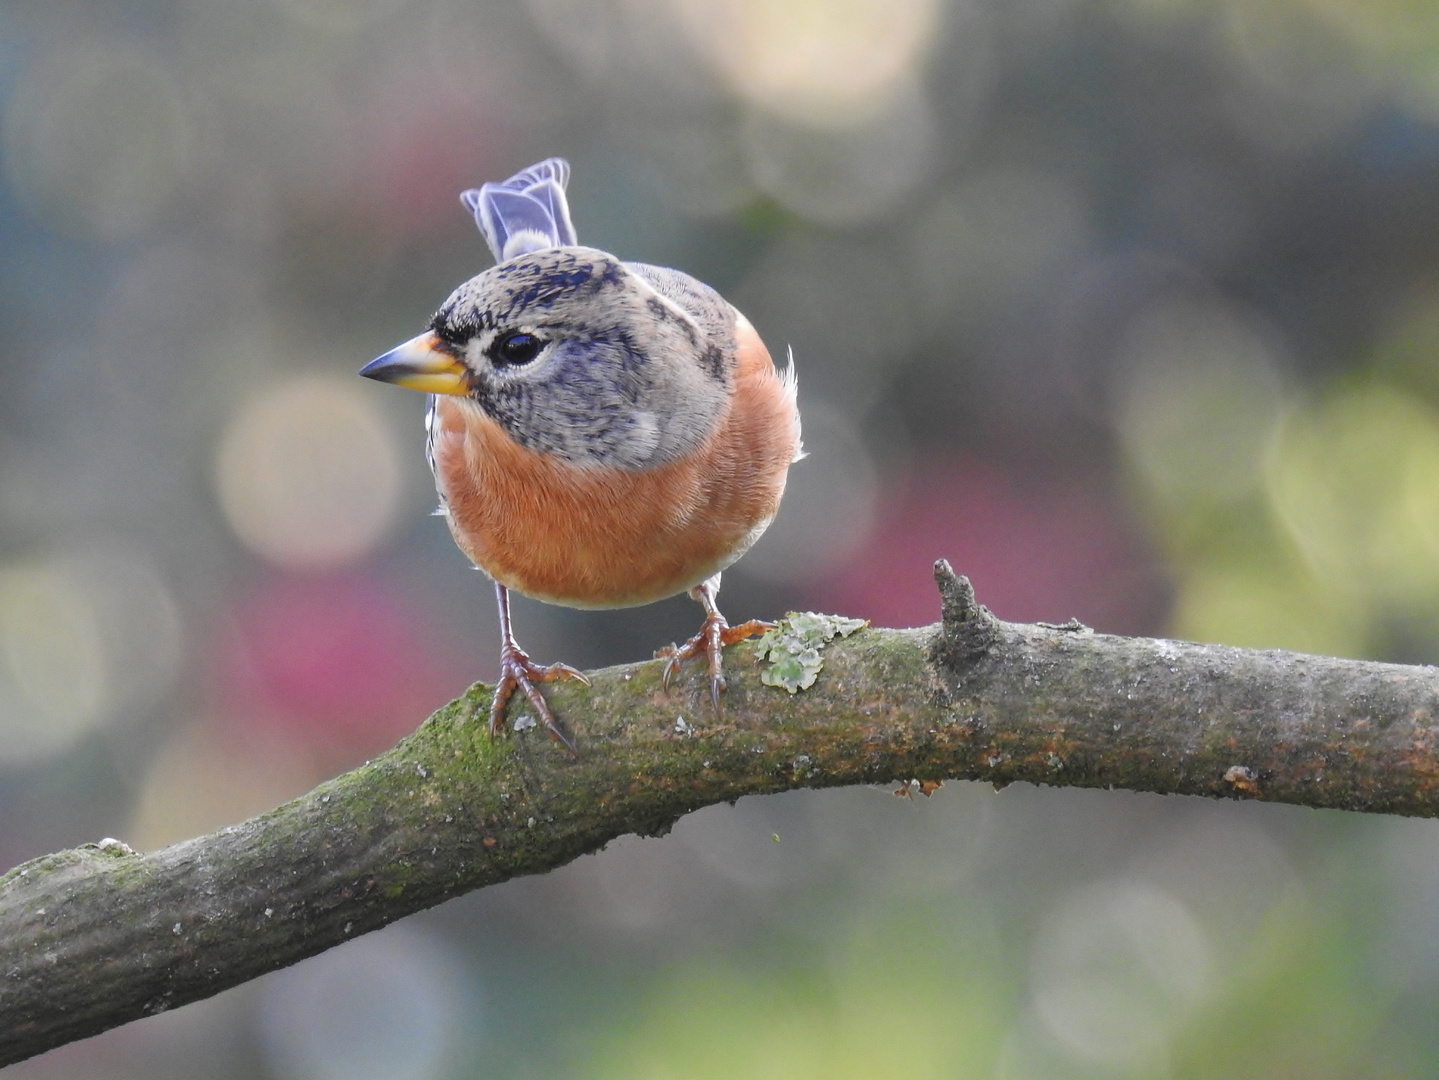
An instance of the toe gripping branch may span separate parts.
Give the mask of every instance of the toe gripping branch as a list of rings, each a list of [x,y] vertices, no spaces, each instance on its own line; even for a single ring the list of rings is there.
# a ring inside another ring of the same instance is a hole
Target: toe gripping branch
[[[535,683],[573,679],[589,686],[589,680],[583,673],[567,664],[538,665],[517,645],[511,641],[502,646],[500,673],[492,703],[489,720],[489,733],[492,738],[498,737],[504,730],[504,720],[507,703],[516,689],[522,691],[549,733],[573,754],[578,754],[574,743],[563,731]]]
[[[773,628],[774,624],[758,620],[753,620],[731,627],[718,610],[707,603],[707,612],[700,631],[681,645],[670,645],[658,651],[655,657],[667,659],[662,676],[662,686],[668,689],[671,678],[683,661],[703,654],[707,657],[710,682],[711,700],[716,712],[720,712],[720,694],[727,688],[722,669],[722,651],[724,647],[763,633]]]
[[[535,664],[515,641],[511,620],[508,589],[496,581],[495,590],[502,640],[500,671],[490,712],[489,732],[492,739],[503,732],[506,706],[515,689],[521,690],[551,735],[565,746],[573,756],[578,756],[574,743],[561,729],[548,705],[533,683],[573,679],[589,686],[589,681],[583,673],[567,664],[557,663],[546,666]]]

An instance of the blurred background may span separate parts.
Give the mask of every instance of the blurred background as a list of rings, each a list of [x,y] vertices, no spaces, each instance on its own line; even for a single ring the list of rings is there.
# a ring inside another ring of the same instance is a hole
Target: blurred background
[[[422,452],[422,397],[355,378],[361,364],[417,332],[453,287],[490,263],[457,192],[559,153],[573,162],[572,203],[582,242],[694,272],[744,309],[778,356],[795,351],[808,449],[774,528],[725,579],[725,611],[739,620],[812,607],[904,626],[938,620],[931,560],[947,556],[1004,619],[1082,620],[1100,630],[1425,663],[1439,661],[1439,7],[1410,0],[163,0],[0,4],[0,866],[107,835],[150,849],[253,814],[383,750],[476,678],[494,678],[498,649],[492,593],[436,520]],[[485,890],[227,994],[16,1066],[14,1077],[456,1080],[475,1077],[1365,1077],[1432,1077],[1439,1057],[1439,823],[1116,793],[950,784],[928,800],[863,788],[750,800],[693,814],[663,840],[627,838],[556,873]],[[694,631],[699,611],[683,598],[632,612],[580,613],[517,601],[517,634],[537,659],[587,666],[633,660]]]

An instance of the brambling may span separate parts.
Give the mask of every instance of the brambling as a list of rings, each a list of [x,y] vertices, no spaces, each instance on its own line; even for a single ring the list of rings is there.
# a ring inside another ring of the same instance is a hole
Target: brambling
[[[501,669],[490,712],[490,734],[498,735],[511,694],[521,690],[553,736],[574,751],[535,683],[586,678],[569,664],[536,665],[517,644],[510,621],[509,589],[552,604],[581,608],[641,606],[686,591],[706,609],[702,626],[686,643],[665,648],[664,686],[684,659],[706,656],[713,703],[724,688],[722,648],[769,627],[754,620],[730,627],[715,604],[722,573],[754,544],[777,513],[790,465],[802,455],[793,361],[780,373],[751,323],[713,289],[680,271],[628,261],[578,243],[566,200],[568,162],[552,157],[510,178],[462,193],[498,263],[457,288],[432,318],[428,330],[372,361],[360,374],[429,393],[427,452],[444,517],[459,548],[495,582],[502,636]]]

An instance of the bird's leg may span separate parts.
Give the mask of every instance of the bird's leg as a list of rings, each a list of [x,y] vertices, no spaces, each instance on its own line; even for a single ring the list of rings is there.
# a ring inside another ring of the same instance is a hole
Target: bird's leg
[[[546,666],[535,664],[517,643],[512,631],[507,587],[495,582],[502,637],[500,672],[490,712],[489,731],[493,739],[504,730],[505,709],[511,696],[517,688],[522,691],[551,735],[569,749],[572,754],[577,753],[575,746],[558,725],[554,716],[534,683],[573,679],[589,685],[589,681],[582,672],[566,664],[557,663]]]
[[[671,645],[657,651],[656,658],[668,658],[662,676],[662,685],[667,689],[672,676],[682,661],[703,654],[707,655],[712,702],[717,712],[720,707],[720,693],[727,687],[722,671],[722,648],[773,628],[774,624],[758,620],[751,620],[733,627],[729,625],[717,607],[715,598],[719,588],[719,574],[689,590],[689,596],[704,606],[706,614],[699,632],[682,645]]]

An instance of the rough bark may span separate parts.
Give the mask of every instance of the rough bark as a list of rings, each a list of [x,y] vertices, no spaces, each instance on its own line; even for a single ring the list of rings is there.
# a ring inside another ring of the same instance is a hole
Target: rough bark
[[[114,840],[45,856],[0,876],[0,1065],[207,996],[483,885],[558,867],[624,833],[660,834],[690,810],[748,795],[805,787],[955,778],[1119,788],[1413,815],[1439,814],[1439,672],[1431,669],[1096,634],[1076,623],[1061,626],[1004,624],[975,603],[969,584],[940,563],[944,622],[917,630],[863,630],[823,648],[824,668],[813,686],[794,694],[763,684],[753,644],[728,651],[729,689],[719,716],[709,706],[707,682],[696,664],[666,693],[655,661],[597,671],[589,688],[567,683],[547,688],[555,709],[577,738],[577,757],[534,727],[492,744],[485,731],[489,689],[478,684],[382,757],[258,818],[155,852],[138,855]]]

